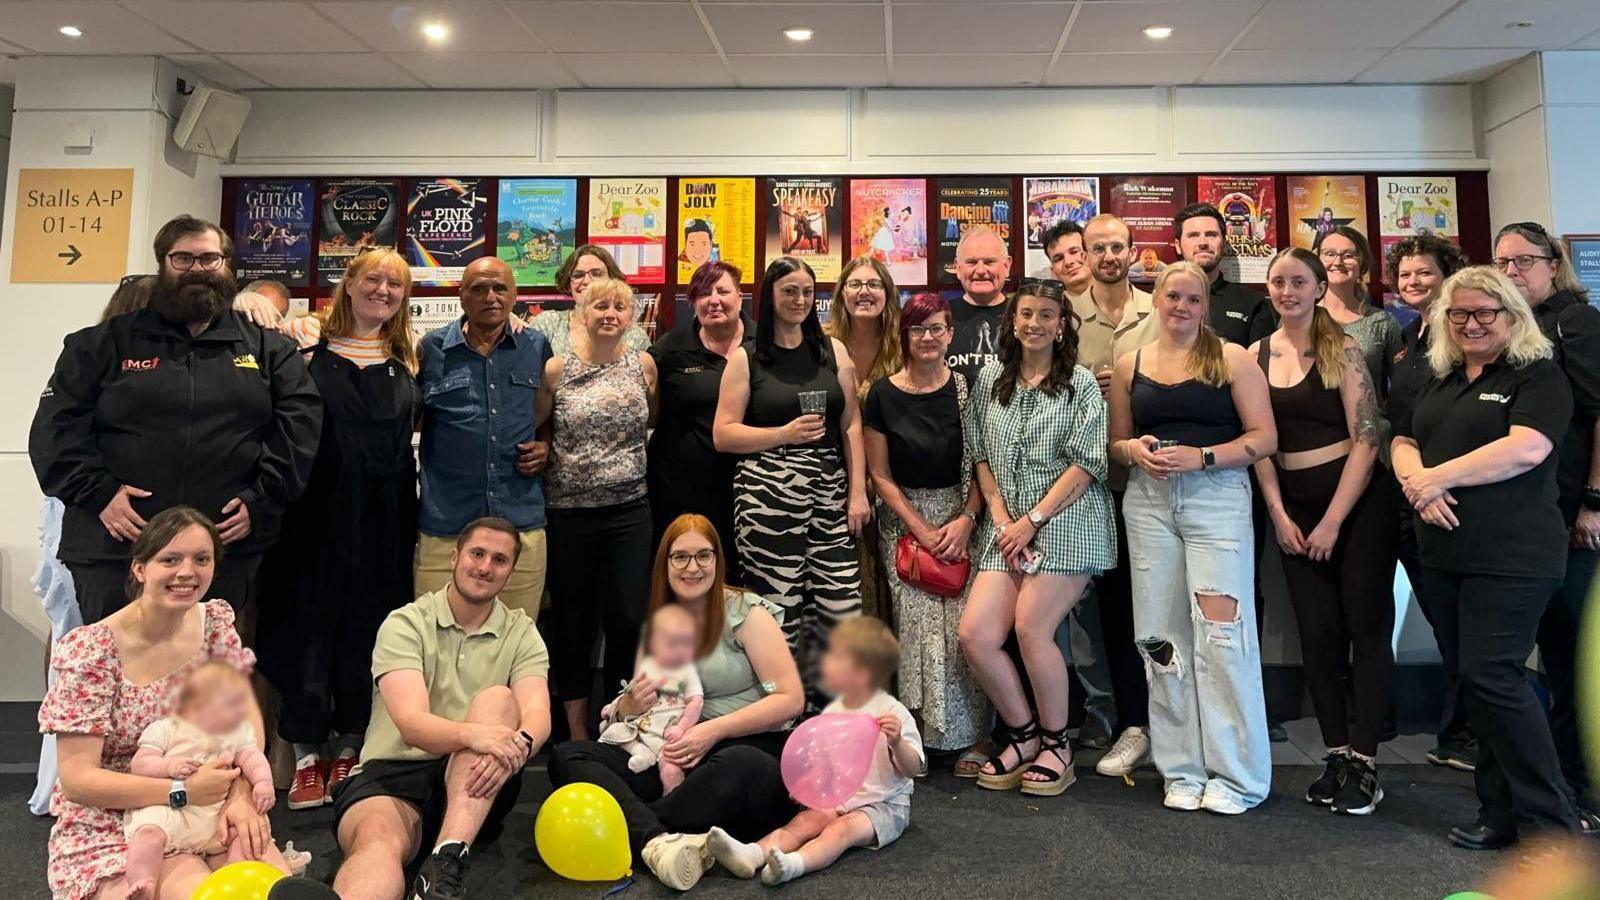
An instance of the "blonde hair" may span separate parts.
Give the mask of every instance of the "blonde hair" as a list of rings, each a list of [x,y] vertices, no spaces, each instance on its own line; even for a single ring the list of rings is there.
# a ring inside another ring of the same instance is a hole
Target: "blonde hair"
[[[885,264],[868,256],[859,256],[847,262],[838,276],[831,314],[823,329],[825,334],[841,341],[848,350],[854,326],[853,317],[842,305],[843,284],[856,269],[869,266],[884,284],[885,304],[879,318],[880,332],[878,346],[874,353],[872,364],[866,372],[858,373],[858,399],[864,399],[872,384],[900,370],[903,360],[899,326],[901,313],[897,288],[890,272]]]
[[[607,299],[623,301],[625,306],[630,313],[636,312],[637,303],[633,290],[625,281],[608,277],[595,280],[590,286],[582,308],[586,308],[588,303],[598,299]],[[575,303],[574,311],[581,311],[580,307]]]
[[[409,303],[412,287],[410,268],[404,257],[392,249],[378,248],[360,253],[351,259],[326,308],[317,314],[323,321],[322,334],[329,338],[354,336],[356,324],[347,286],[357,280],[364,279],[369,272],[379,269],[397,273],[402,285],[402,295],[397,312],[382,325],[379,333],[389,357],[402,363],[412,374],[418,370],[418,364]]]
[[[899,664],[900,653],[898,641],[885,623],[879,619],[867,615],[842,620],[830,634],[829,643],[832,648],[846,655],[871,672],[874,684],[881,689],[887,687]]]
[[[1347,363],[1345,352],[1346,333],[1319,301],[1326,295],[1328,278],[1325,267],[1317,255],[1303,248],[1292,247],[1281,250],[1273,256],[1268,266],[1269,279],[1271,271],[1281,262],[1291,260],[1299,262],[1309,270],[1322,289],[1313,310],[1312,330],[1314,359],[1323,387],[1332,390],[1340,386]]]
[[[1540,329],[1530,306],[1516,286],[1505,274],[1491,267],[1479,265],[1465,268],[1450,277],[1441,287],[1440,302],[1433,303],[1428,312],[1428,327],[1446,338],[1431,340],[1427,358],[1436,377],[1444,377],[1465,360],[1447,317],[1451,300],[1456,292],[1463,290],[1476,290],[1498,300],[1509,319],[1509,338],[1505,352],[1507,360],[1515,367],[1521,367],[1538,360],[1552,358],[1553,345]]]
[[[1213,387],[1222,387],[1230,382],[1231,374],[1224,354],[1222,341],[1212,329],[1209,323],[1210,297],[1209,290],[1210,278],[1199,265],[1186,261],[1180,261],[1169,265],[1158,275],[1153,291],[1154,296],[1159,298],[1164,292],[1167,284],[1172,277],[1183,275],[1193,278],[1201,287],[1203,310],[1199,332],[1186,360],[1186,369],[1191,376],[1202,383]]]

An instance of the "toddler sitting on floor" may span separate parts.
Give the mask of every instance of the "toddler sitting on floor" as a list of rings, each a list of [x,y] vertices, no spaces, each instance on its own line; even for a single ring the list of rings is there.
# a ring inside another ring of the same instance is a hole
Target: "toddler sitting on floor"
[[[834,628],[820,669],[823,689],[836,697],[822,713],[864,713],[874,716],[880,725],[873,760],[862,787],[839,809],[805,809],[787,824],[754,844],[741,843],[717,826],[709,831],[707,846],[712,856],[737,877],[752,878],[759,874],[765,884],[776,885],[828,866],[851,847],[883,848],[898,838],[908,825],[914,777],[922,772],[926,763],[919,732],[909,711],[885,690],[899,663],[899,645],[887,626],[878,619],[863,617],[844,620]]]
[[[129,769],[133,775],[182,781],[207,763],[237,768],[249,784],[256,810],[264,815],[274,805],[275,797],[269,763],[258,744],[257,734],[249,718],[251,687],[247,677],[225,662],[211,661],[197,667],[182,686],[176,715],[154,721],[143,732]],[[178,805],[176,798],[167,804],[130,810],[123,816],[127,848],[126,878],[130,886],[128,897],[140,900],[152,898],[165,854],[191,852],[211,855],[229,852],[229,863],[243,860],[237,844],[226,849],[220,840],[219,823],[223,802],[205,806]]]
[[[682,768],[661,758],[662,746],[677,740],[698,721],[703,705],[703,690],[694,664],[699,637],[698,628],[691,614],[678,604],[666,604],[652,615],[645,635],[646,653],[630,686],[645,681],[654,686],[656,701],[647,711],[632,719],[615,720],[615,701],[602,712],[604,726],[599,742],[620,746],[629,751],[629,770],[638,774],[657,765],[664,796],[684,781],[685,774]]]

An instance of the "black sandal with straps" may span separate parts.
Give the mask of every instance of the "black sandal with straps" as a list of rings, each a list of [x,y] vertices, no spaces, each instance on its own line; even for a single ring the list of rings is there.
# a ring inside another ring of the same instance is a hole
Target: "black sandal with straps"
[[[1040,737],[1037,719],[1030,716],[1029,722],[1017,729],[1002,723],[1003,732],[995,737],[1000,749],[986,761],[995,771],[991,774],[980,769],[978,776],[978,786],[988,790],[1005,791],[1016,789],[1023,781],[1023,770],[1033,760],[1024,758],[1021,745]],[[1006,749],[1014,750],[1019,760],[1014,767],[1009,768],[1001,761]]]
[[[1027,767],[1023,774],[1031,773],[1047,780],[1034,780],[1019,776],[1021,793],[1037,796],[1056,796],[1064,792],[1076,781],[1076,777],[1067,727],[1057,732],[1040,731],[1040,757],[1047,752],[1052,753],[1064,766],[1062,771],[1058,772],[1035,763]]]

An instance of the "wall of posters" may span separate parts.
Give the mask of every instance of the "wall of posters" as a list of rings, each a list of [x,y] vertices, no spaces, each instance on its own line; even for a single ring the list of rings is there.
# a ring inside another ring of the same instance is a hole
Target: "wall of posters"
[[[442,178],[412,181],[407,206],[405,255],[411,266],[414,285],[451,286],[460,284],[465,265],[483,254],[486,243],[487,186],[483,178]]]
[[[926,215],[927,179],[853,179],[850,186],[851,215],[850,219],[851,257],[866,255],[876,258],[888,266],[898,287],[927,285],[927,265],[928,245]]]
[[[1096,177],[1056,176],[1023,179],[1026,206],[1025,233],[1025,268],[1028,274],[1040,277],[1049,276],[1049,264],[1042,236],[1055,225],[1063,221],[1074,221],[1082,225],[1099,213],[1099,197],[1100,179]]]
[[[811,266],[820,282],[836,281],[841,267],[841,249],[840,204],[841,180],[837,178],[774,178],[767,181],[766,258],[769,262],[781,256],[792,256],[803,260]],[[747,273],[747,280],[755,281],[757,273]]]
[[[410,304],[412,331],[419,337],[446,325],[460,317],[463,311],[458,297],[412,297]]]
[[[1367,231],[1366,177],[1358,175],[1335,175],[1331,176],[1288,176],[1286,182],[1290,246],[1316,250],[1322,236],[1341,226],[1349,226],[1365,235]]]
[[[1227,252],[1221,261],[1222,276],[1236,283],[1265,284],[1269,259],[1277,249],[1276,230],[1277,203],[1275,181],[1272,176],[1202,176],[1197,179],[1198,202],[1211,203],[1222,213]]]
[[[678,219],[679,235],[677,263],[677,284],[687,285],[697,267],[709,261],[726,261],[753,275],[755,264],[755,178],[681,178],[678,184]]]
[[[1119,216],[1128,224],[1136,254],[1129,271],[1130,279],[1141,284],[1151,284],[1162,269],[1178,258],[1173,243],[1173,218],[1177,211],[1189,203],[1186,180],[1183,176],[1120,176],[1107,179],[1106,212]]]
[[[318,252],[318,282],[324,285],[337,284],[350,259],[364,250],[375,247],[394,248],[397,240],[399,213],[398,203],[399,183],[393,179],[342,179],[322,182],[320,197],[320,222]]]
[[[1007,178],[938,179],[937,186],[936,229],[938,237],[937,259],[939,282],[947,284],[956,284],[955,265],[960,238],[973,226],[987,226],[997,233],[1009,248],[1011,241],[1011,213],[1012,199],[1011,180]]]
[[[665,236],[667,223],[666,191],[668,182],[663,178],[594,178],[589,181],[588,242],[603,247],[612,253],[627,279],[634,284],[665,282]]]
[[[308,180],[261,180],[249,179],[239,182],[232,238],[235,246],[234,271],[240,286],[259,278],[277,280],[290,287],[310,286],[312,207],[313,183]]]
[[[496,232],[496,254],[511,266],[518,286],[555,286],[557,272],[575,248],[577,209],[577,183],[575,179],[501,179],[499,183]]]
[[[1407,237],[1426,232],[1445,237],[1460,245],[1459,210],[1455,177],[1377,176],[1380,246],[1372,248],[1378,260],[1385,259],[1390,247]]]

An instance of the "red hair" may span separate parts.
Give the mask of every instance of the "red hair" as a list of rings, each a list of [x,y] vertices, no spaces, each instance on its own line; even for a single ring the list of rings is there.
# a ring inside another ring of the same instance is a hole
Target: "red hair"
[[[725,558],[716,529],[709,519],[699,514],[686,513],[673,520],[665,530],[658,547],[652,567],[651,588],[648,617],[664,606],[679,602],[670,585],[668,556],[675,541],[686,534],[695,533],[706,539],[715,554],[713,582],[705,604],[704,617],[697,652],[697,658],[704,658],[714,651],[721,639],[725,618],[726,568]]]
[[[915,325],[919,325],[935,315],[942,313],[950,319],[950,306],[948,300],[938,293],[930,292],[922,292],[910,298],[901,309],[900,324],[900,340],[903,359],[910,360],[910,328]]]

